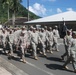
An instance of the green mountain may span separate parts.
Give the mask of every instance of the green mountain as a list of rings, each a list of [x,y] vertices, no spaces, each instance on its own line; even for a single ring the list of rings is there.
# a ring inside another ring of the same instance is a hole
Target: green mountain
[[[3,8],[3,6],[1,2],[1,0],[0,1],[0,23],[5,23],[6,22],[8,17],[7,12],[7,5],[6,8]],[[16,17],[27,17],[28,12],[26,8],[20,4],[19,7],[18,13],[17,11],[16,13]],[[40,17],[29,11],[29,14],[30,20],[40,18]],[[11,10],[10,13],[10,20],[12,16]]]

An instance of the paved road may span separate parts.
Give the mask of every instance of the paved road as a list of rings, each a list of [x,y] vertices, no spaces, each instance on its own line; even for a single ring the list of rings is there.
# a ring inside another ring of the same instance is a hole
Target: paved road
[[[15,70],[13,71],[17,72],[17,75],[20,70],[23,74],[25,73],[27,75],[76,75],[76,73],[73,73],[73,69],[71,64],[68,64],[68,66],[70,70],[66,70],[62,69],[62,65],[63,65],[65,61],[61,61],[60,58],[61,60],[60,56],[64,53],[64,45],[62,44],[62,40],[59,40],[59,49],[60,51],[59,52],[53,51],[54,53],[53,54],[47,53],[47,58],[41,55],[38,55],[39,60],[38,58],[38,60],[34,60],[31,56],[27,55],[26,56],[27,63],[25,64],[21,62],[20,63],[18,58],[11,59],[13,60],[8,60],[6,55],[1,54],[0,56],[5,59],[3,61],[7,60],[8,61],[3,64],[6,65],[7,63],[7,68],[8,66],[10,70],[12,66],[14,66],[13,69],[15,68]]]

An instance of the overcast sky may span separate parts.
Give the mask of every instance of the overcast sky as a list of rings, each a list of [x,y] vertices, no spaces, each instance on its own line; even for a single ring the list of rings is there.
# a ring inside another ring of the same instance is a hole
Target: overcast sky
[[[69,11],[76,11],[76,0],[29,0],[29,10],[39,16],[43,17],[50,16],[55,14],[64,12]],[[23,0],[23,2],[21,4],[25,7],[27,8],[27,0]]]

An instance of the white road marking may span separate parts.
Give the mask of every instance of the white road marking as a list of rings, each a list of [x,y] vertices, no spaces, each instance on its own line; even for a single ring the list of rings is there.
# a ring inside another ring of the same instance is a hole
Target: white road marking
[[[26,73],[22,70],[18,68],[11,63],[1,57],[0,56],[0,61],[1,59],[0,63],[8,69],[12,71],[12,73],[13,71],[15,75],[30,75]],[[49,75],[54,75],[54,74],[43,69],[38,67],[38,66],[35,65],[29,62],[25,63],[43,72]]]
[[[38,67],[38,66],[35,65],[31,63],[27,62],[27,64],[43,72],[44,72],[49,75],[54,75],[54,74],[43,69]]]
[[[6,68],[13,72],[15,75],[30,75],[26,73],[22,70],[18,68],[11,63],[1,57],[0,56],[0,61],[1,59],[0,64],[2,65]]]
[[[0,67],[0,75],[13,75],[11,73],[4,68],[2,67]]]

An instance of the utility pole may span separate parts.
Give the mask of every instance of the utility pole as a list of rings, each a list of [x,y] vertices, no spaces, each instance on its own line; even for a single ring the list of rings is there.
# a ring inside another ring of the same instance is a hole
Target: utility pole
[[[28,13],[27,18],[29,22],[29,0],[27,0],[27,9]]]

